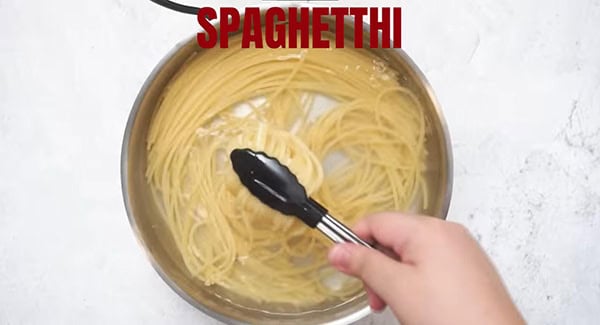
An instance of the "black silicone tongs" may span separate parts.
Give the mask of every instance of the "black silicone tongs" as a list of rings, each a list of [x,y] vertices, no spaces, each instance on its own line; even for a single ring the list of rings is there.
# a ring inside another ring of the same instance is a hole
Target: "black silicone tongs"
[[[263,152],[256,152],[249,149],[234,149],[230,155],[233,167],[243,185],[256,197],[262,202],[272,208],[286,215],[296,216],[311,228],[316,228],[333,241],[339,243],[349,242],[373,248],[370,244],[362,240],[347,227],[328,214],[327,209],[313,199],[307,196],[305,189],[288,167],[282,164],[275,158],[269,156]]]

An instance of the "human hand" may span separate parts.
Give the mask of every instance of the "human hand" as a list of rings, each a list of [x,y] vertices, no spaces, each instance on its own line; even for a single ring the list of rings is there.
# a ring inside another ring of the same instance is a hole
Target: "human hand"
[[[386,254],[360,245],[350,244],[339,244],[333,247],[329,254],[329,262],[340,271],[359,278],[364,282],[371,308],[377,311],[383,310],[387,303],[401,324],[523,324],[524,321],[511,299],[494,267],[476,241],[462,225],[430,217],[406,215],[397,213],[382,213],[368,217],[354,227],[356,234],[368,241],[376,242],[387,250]]]

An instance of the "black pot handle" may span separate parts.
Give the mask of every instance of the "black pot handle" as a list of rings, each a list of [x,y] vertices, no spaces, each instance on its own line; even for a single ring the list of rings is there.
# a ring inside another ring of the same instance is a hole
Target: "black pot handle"
[[[198,14],[199,8],[197,7],[189,6],[181,4],[168,0],[149,0],[166,8],[183,13],[189,14],[196,15]]]

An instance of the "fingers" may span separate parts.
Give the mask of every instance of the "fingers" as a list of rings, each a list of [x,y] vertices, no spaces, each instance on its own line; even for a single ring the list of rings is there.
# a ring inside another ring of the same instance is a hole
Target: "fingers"
[[[367,286],[365,286],[365,290],[367,294],[368,298],[369,304],[372,310],[376,312],[380,312],[384,310],[386,306],[386,304],[372,289]]]
[[[427,224],[433,222],[439,222],[437,219],[430,217],[387,212],[383,212],[369,216],[359,222],[353,229],[357,235],[366,240],[374,241],[385,247],[391,248],[401,258],[404,252],[411,244],[418,243],[420,239],[425,237],[423,233],[427,228]]]
[[[332,248],[329,254],[329,261],[338,270],[352,276],[359,277],[374,295],[369,294],[373,309],[384,308],[385,304],[383,302],[391,303],[398,300],[402,296],[402,292],[410,292],[411,282],[415,277],[414,273],[413,266],[402,264],[386,256],[379,251],[355,244],[338,244]]]

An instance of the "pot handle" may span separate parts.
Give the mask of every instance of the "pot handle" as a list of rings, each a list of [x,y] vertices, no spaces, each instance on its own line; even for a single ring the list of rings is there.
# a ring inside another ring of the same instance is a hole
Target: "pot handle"
[[[169,9],[183,13],[195,15],[197,15],[199,8],[197,7],[189,6],[181,4],[168,0],[149,0],[159,5]]]

